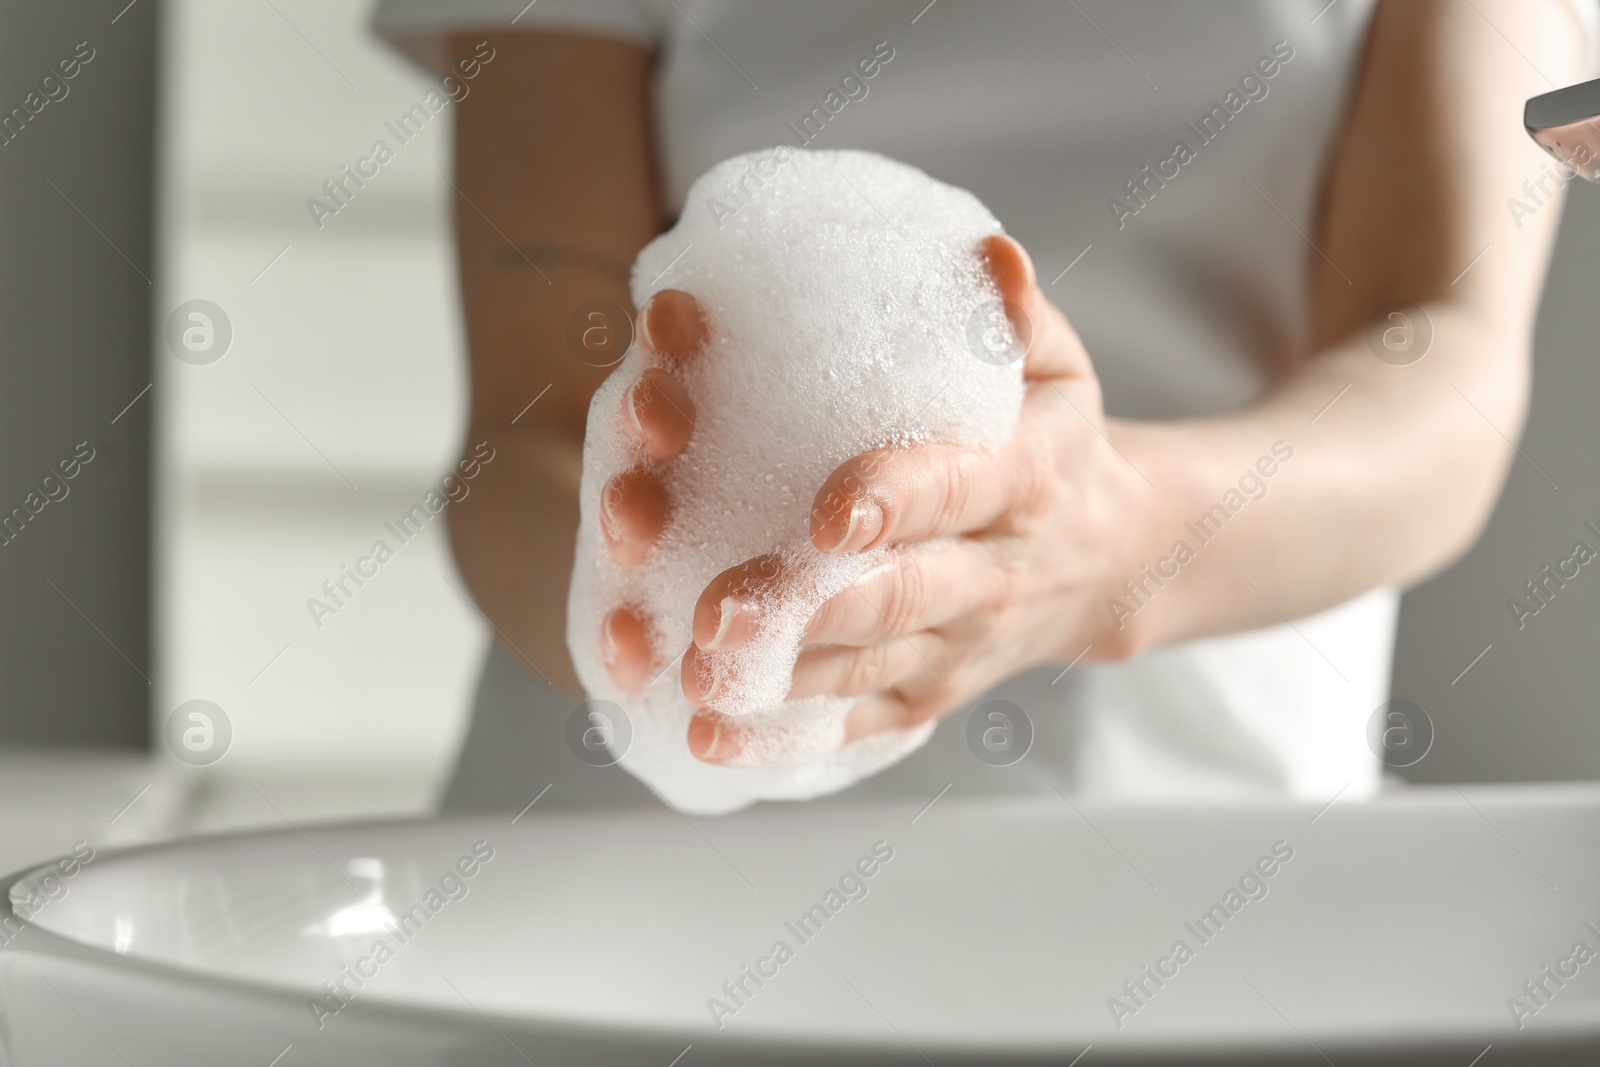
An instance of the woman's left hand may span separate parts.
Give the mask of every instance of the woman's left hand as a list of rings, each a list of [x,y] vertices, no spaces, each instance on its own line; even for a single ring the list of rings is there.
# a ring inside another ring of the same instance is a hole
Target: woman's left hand
[[[852,553],[890,544],[889,559],[821,606],[809,623],[789,698],[828,694],[863,697],[846,718],[846,739],[913,727],[960,708],[1003,679],[1040,662],[1127,658],[1141,643],[1133,620],[1114,621],[1106,602],[1138,569],[1139,535],[1155,491],[1108,436],[1099,387],[1089,357],[1062,313],[1040,292],[1028,254],[1010,237],[987,238],[983,251],[1019,337],[1031,337],[1024,365],[1027,389],[1018,424],[1007,444],[992,454],[939,444],[874,450],[841,464],[816,495],[810,527],[812,543],[823,553]],[[696,604],[692,645],[683,660],[682,686],[690,701],[704,705],[700,651],[733,649],[753,635],[753,623],[739,605],[756,586],[782,585],[784,575],[764,559],[729,569],[711,582]],[[706,709],[689,725],[689,749],[703,761],[722,762],[738,757],[742,744],[737,720]]]

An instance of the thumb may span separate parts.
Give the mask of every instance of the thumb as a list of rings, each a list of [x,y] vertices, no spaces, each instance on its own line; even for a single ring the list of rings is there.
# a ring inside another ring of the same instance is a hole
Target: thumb
[[[1031,259],[1018,241],[1004,233],[985,237],[980,245],[980,253],[1005,305],[1007,316],[1018,339],[1026,348],[1024,374],[1028,379],[1085,378],[1093,376],[1090,360],[1081,342],[1061,311],[1046,298],[1039,287]]]

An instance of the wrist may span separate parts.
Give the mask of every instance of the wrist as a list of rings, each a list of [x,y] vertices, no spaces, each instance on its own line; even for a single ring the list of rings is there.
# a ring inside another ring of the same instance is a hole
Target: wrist
[[[1125,659],[1170,642],[1185,631],[1189,605],[1184,580],[1199,555],[1197,540],[1187,527],[1196,485],[1203,482],[1193,441],[1172,427],[1154,423],[1108,420],[1107,433],[1114,448],[1114,513],[1117,518],[1096,605],[1090,609],[1097,622],[1096,650],[1106,659]]]
[[[1243,583],[1248,572],[1281,551],[1274,541],[1270,521],[1286,505],[1267,499],[1296,453],[1290,442],[1275,437],[1271,426],[1249,420],[1215,420],[1180,423],[1116,423],[1107,428],[1114,444],[1141,473],[1131,474],[1137,492],[1123,508],[1129,517],[1122,573],[1107,576],[1113,601],[1106,613],[1125,625],[1115,631],[1131,655],[1149,648],[1261,623],[1262,607]]]

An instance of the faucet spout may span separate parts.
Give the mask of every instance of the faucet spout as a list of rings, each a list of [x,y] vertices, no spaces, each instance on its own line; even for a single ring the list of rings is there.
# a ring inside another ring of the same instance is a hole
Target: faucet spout
[[[1530,136],[1561,163],[1588,181],[1600,181],[1600,78],[1534,97],[1525,104],[1524,124]]]

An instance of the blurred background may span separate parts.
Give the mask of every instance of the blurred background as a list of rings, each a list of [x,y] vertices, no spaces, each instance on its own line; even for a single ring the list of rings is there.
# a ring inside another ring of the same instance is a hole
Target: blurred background
[[[1,153],[5,317],[0,501],[18,504],[79,441],[91,441],[97,455],[0,555],[10,619],[0,653],[0,866],[10,868],[86,837],[98,843],[176,832],[427,808],[455,752],[487,629],[454,587],[443,521],[431,524],[331,615],[315,619],[306,604],[369,549],[390,521],[418,502],[449,468],[464,422],[464,381],[445,183],[451,127],[443,114],[405,145],[348,207],[318,229],[305,203],[359,156],[426,90],[426,82],[366,33],[367,0],[7,2],[0,9],[0,83],[8,108],[85,39],[95,56]],[[199,698],[221,707],[233,734],[225,759],[194,769],[170,757],[162,735],[177,706]],[[194,299],[219,307],[233,335],[221,359],[196,365],[176,358],[166,340],[168,316]]]
[[[0,0],[0,109],[21,107],[42,76],[86,41],[92,53],[61,98],[13,122],[1,147],[0,518],[21,507],[0,548],[5,628],[0,644],[0,866],[10,870],[86,838],[102,845],[180,833],[428,809],[455,756],[488,630],[459,589],[442,523],[433,523],[329,615],[306,606],[360,556],[446,472],[464,426],[464,370],[448,213],[449,109],[433,119],[335,215],[317,222],[307,208],[430,84],[368,33],[369,0],[83,0]],[[1588,399],[1600,395],[1591,257],[1600,234],[1600,190],[1578,186],[1571,195],[1538,329],[1534,402],[1519,461],[1487,535],[1464,561],[1404,599],[1392,694],[1419,704],[1436,725],[1433,750],[1404,774],[1413,781],[1573,779],[1600,776],[1600,723],[1590,711],[1599,675],[1600,579],[1577,578],[1520,631],[1507,602],[1600,520],[1599,424]],[[204,699],[227,756],[205,767],[179,761],[165,738],[175,710]],[[56,501],[44,478],[84,446],[93,453]]]

